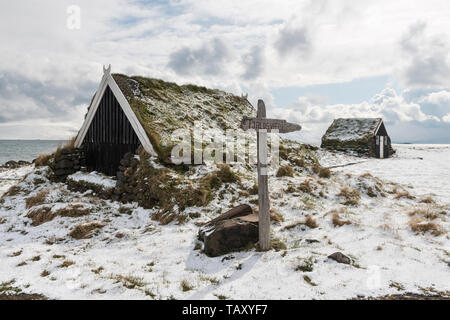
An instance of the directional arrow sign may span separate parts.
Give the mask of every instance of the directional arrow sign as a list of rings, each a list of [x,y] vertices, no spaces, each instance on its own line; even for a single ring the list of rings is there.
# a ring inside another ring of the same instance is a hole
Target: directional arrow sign
[[[276,119],[256,118],[252,118],[244,117],[241,122],[241,128],[245,131],[253,129],[255,130],[266,129],[269,133],[273,131],[281,133],[287,133],[301,130],[301,126],[297,124],[290,123],[285,120]]]
[[[265,105],[263,100],[259,100],[258,103],[257,118],[252,118],[244,117],[241,123],[241,127],[244,131],[254,129],[257,133],[257,148],[258,170],[258,181],[259,225],[259,246],[261,250],[266,251],[270,249],[270,218],[269,211],[270,207],[269,198],[267,172],[267,132],[273,132],[286,133],[301,130],[301,126],[296,124],[289,123],[285,120],[273,119],[267,119]]]

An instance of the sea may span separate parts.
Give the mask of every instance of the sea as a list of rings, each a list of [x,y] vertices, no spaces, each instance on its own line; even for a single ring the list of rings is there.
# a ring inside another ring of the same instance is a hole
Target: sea
[[[0,165],[10,160],[14,160],[16,161],[20,160],[31,161],[38,157],[41,154],[45,154],[50,153],[56,150],[59,145],[64,143],[66,141],[56,140],[0,140]]]

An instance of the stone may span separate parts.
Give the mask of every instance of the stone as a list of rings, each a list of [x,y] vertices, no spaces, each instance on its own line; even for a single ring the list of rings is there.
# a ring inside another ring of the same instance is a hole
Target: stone
[[[72,150],[68,149],[62,149],[61,152],[61,154],[66,155],[73,153],[72,152]]]
[[[259,233],[258,228],[258,215],[254,213],[249,205],[244,204],[234,208],[205,224],[199,231],[199,237],[204,243],[204,252],[209,256],[213,257],[222,255],[230,252],[237,251],[250,244],[253,244],[257,242]]]
[[[54,168],[57,169],[73,168],[74,165],[72,161],[65,159],[55,163]]]
[[[249,205],[245,204],[244,204],[237,206],[222,214],[218,217],[213,219],[206,224],[207,225],[213,224],[218,222],[222,220],[230,219],[242,216],[246,216],[253,213],[252,209]]]
[[[215,257],[239,250],[246,246],[250,243],[255,244],[258,240],[258,223],[243,221],[238,218],[233,219],[222,220],[213,225],[211,225],[203,230],[204,252],[211,257]]]
[[[72,169],[58,169],[54,171],[55,175],[60,176],[66,176],[74,173],[75,171]]]
[[[120,162],[121,166],[126,167],[128,167],[130,164],[129,160],[123,159],[121,159]]]
[[[125,182],[126,178],[125,180],[125,176],[124,173],[120,172],[117,172],[117,180],[123,182]]]
[[[8,161],[2,165],[0,167],[5,168],[15,169],[26,165],[30,165],[32,163],[25,161],[21,160],[17,161],[12,160]]]
[[[128,152],[123,156],[123,160],[124,159],[128,161],[130,161],[134,156],[132,153]]]
[[[351,264],[351,259],[342,253],[340,252],[336,252],[332,254],[327,257],[329,258],[336,261],[336,262],[346,264]]]

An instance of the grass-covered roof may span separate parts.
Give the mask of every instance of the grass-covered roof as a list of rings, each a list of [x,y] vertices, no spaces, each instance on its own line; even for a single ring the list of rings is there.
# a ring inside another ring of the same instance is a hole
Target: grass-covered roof
[[[330,127],[328,129],[322,139],[322,141],[336,140],[344,142],[346,141],[363,140],[374,136],[382,120],[381,118],[339,118],[334,120]]]
[[[192,130],[195,121],[203,121],[204,129],[220,130],[233,129],[238,129],[243,116],[255,116],[256,111],[247,99],[219,90],[192,85],[179,85],[161,80],[136,76],[128,76],[121,74],[112,74],[114,79],[129,103],[139,121],[145,130],[156,152],[162,157],[166,157],[171,145],[171,133],[177,129],[185,129]]]

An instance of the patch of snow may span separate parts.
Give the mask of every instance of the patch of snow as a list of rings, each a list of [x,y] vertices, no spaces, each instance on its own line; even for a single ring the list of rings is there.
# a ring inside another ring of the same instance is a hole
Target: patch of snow
[[[216,299],[220,295],[233,299],[347,299],[358,295],[371,296],[428,290],[449,291],[450,230],[449,215],[450,146],[396,145],[397,155],[389,159],[364,159],[363,163],[332,169],[333,174],[330,179],[321,179],[311,174],[296,172],[294,177],[269,177],[271,205],[285,220],[280,224],[271,223],[272,237],[279,239],[286,244],[288,250],[261,252],[254,250],[232,253],[211,259],[196,249],[198,227],[195,223],[207,221],[237,204],[232,198],[238,198],[240,203],[255,200],[257,196],[239,196],[237,184],[228,185],[222,199],[215,197],[206,208],[187,208],[184,213],[196,213],[202,216],[182,224],[161,225],[150,218],[154,210],[148,210],[128,203],[131,213],[118,213],[123,204],[69,191],[63,183],[51,183],[44,179],[44,172],[34,171],[18,185],[26,191],[15,196],[6,197],[0,207],[0,282],[16,279],[15,285],[27,292],[39,293],[57,299]],[[78,202],[92,211],[87,217],[58,217],[37,227],[31,226],[24,199],[44,189],[51,189],[47,201],[57,208]],[[436,237],[429,234],[418,235],[412,232],[408,225],[410,209],[431,207],[418,201],[423,195],[432,195],[438,202],[435,206],[446,213],[435,219],[447,233]],[[74,240],[68,235],[75,225],[91,221],[103,221],[106,225],[92,239]],[[358,189],[361,194],[360,204],[356,206],[342,205],[343,199],[339,194],[343,186]],[[356,161],[360,158],[319,151],[320,158],[330,166]],[[351,265],[340,264],[326,257],[338,250],[353,259]],[[341,218],[352,222],[348,225],[334,227],[330,213],[332,209],[342,210]],[[285,192],[288,185],[298,186],[309,179],[312,193]],[[386,195],[371,197],[363,192],[364,188],[374,187],[376,182],[381,182]],[[319,225],[313,229],[301,225],[288,229],[284,227],[303,220],[309,214]],[[395,187],[406,189],[417,199],[398,198],[389,192]],[[87,182],[110,180],[97,174],[77,174],[72,176],[92,177]],[[244,185],[252,185],[257,175],[248,172],[242,177]],[[211,169],[203,165],[191,168],[195,177]],[[300,271],[298,266],[311,262],[311,271]],[[40,176],[45,182],[37,187],[33,185],[33,179]],[[181,285],[184,280],[194,289],[183,292]],[[63,261],[72,261],[73,265],[62,266]],[[324,197],[318,195],[322,190]]]
[[[79,171],[69,176],[68,175],[68,179],[78,182],[82,181],[102,186],[106,189],[111,189],[115,187],[116,185],[116,180],[115,180],[110,177],[108,177],[95,171],[87,173]]]

